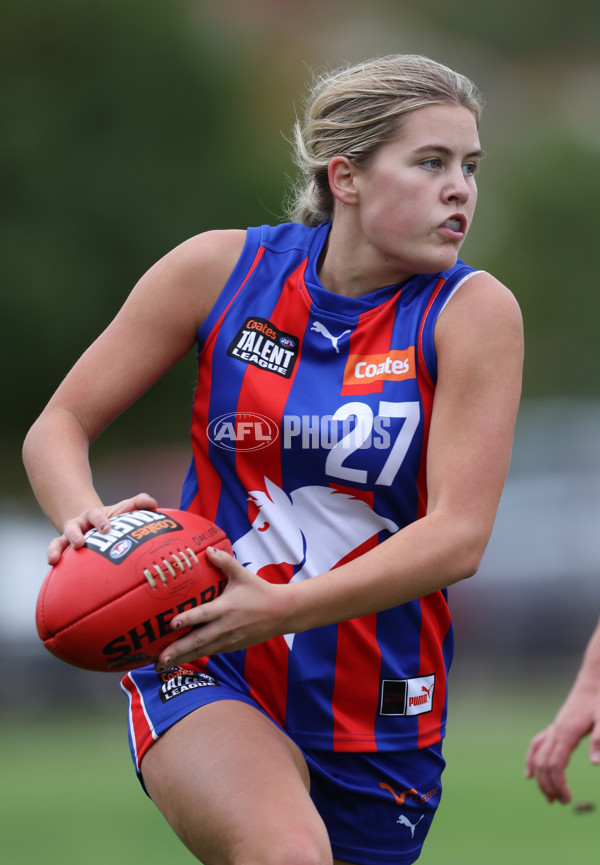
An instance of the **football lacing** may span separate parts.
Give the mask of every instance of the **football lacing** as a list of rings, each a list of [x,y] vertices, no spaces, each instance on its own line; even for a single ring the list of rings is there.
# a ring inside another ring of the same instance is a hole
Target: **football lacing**
[[[165,558],[162,559],[162,563],[173,578],[177,577],[177,568],[183,573],[187,567],[191,570],[194,564],[198,564],[199,560],[196,554],[189,546],[185,551],[180,550],[176,553],[171,553],[172,562]],[[163,584],[167,585],[167,575],[160,564],[154,562],[152,566],[156,572],[156,574]],[[155,576],[149,568],[144,568],[143,573],[151,588],[156,588],[156,581]]]

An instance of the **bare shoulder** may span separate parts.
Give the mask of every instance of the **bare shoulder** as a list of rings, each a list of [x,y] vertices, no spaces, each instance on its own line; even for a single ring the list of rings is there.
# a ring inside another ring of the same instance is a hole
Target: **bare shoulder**
[[[523,323],[521,311],[515,295],[510,289],[491,274],[479,270],[465,280],[451,298],[436,325],[436,347],[448,340],[454,340],[458,335],[468,336],[477,343],[505,341],[515,344],[522,342]]]
[[[169,252],[152,267],[141,281],[150,286],[155,285],[161,288],[168,286],[170,297],[177,296],[186,302],[187,308],[197,310],[199,319],[203,319],[210,310],[233,270],[242,252],[246,237],[246,231],[233,229],[209,231],[192,237],[182,243]]]
[[[165,258],[178,262],[183,267],[188,266],[194,268],[201,267],[204,271],[207,267],[211,275],[216,276],[228,277],[242,251],[246,237],[246,230],[229,229],[227,230],[212,230],[193,236],[173,249]]]

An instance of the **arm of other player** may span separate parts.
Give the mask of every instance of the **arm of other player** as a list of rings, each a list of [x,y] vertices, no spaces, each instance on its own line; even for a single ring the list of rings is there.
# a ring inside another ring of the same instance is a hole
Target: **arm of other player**
[[[572,794],[566,778],[566,770],[572,753],[584,737],[591,734],[589,749],[590,763],[600,766],[600,620],[585,651],[581,666],[571,690],[552,723],[532,739],[526,757],[526,777],[535,778],[541,791],[549,803],[556,801],[566,804],[572,800]]]

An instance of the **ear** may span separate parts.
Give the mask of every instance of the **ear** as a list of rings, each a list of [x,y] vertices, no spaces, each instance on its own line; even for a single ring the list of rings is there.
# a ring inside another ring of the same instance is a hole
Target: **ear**
[[[356,167],[346,156],[336,156],[330,162],[328,166],[328,176],[330,188],[334,197],[344,204],[349,205],[355,205],[357,202],[357,193],[355,183]]]

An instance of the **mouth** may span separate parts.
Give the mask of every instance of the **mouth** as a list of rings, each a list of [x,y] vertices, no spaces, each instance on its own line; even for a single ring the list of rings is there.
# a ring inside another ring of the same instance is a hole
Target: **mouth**
[[[466,233],[467,225],[466,217],[462,214],[455,214],[443,222],[438,228],[451,232],[455,235],[463,235]]]

